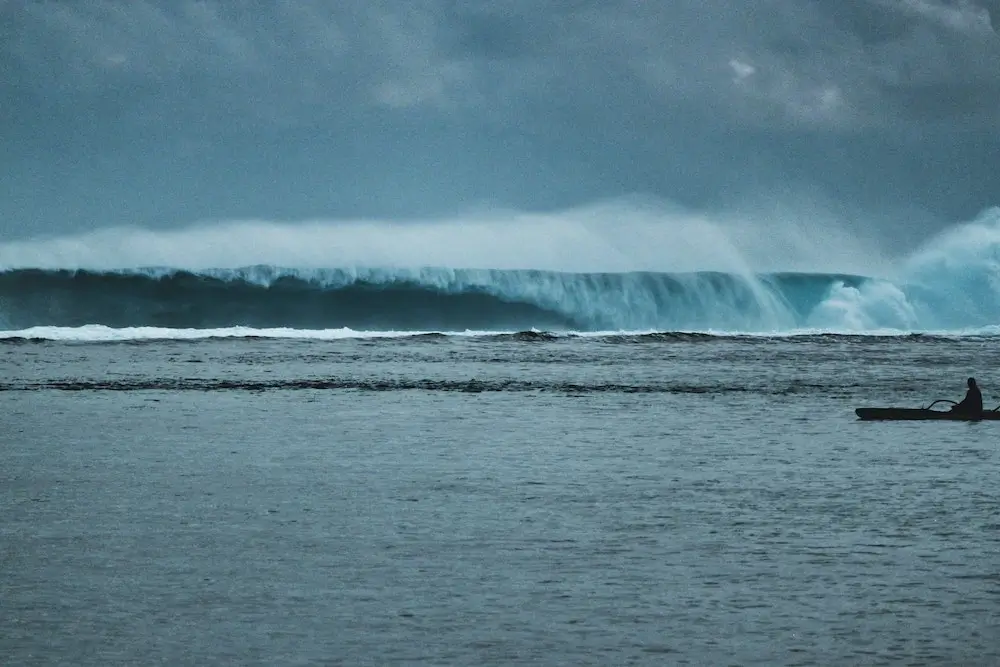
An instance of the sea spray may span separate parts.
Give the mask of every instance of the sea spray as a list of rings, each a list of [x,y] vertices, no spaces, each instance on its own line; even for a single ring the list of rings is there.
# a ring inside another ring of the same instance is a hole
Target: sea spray
[[[878,274],[879,260],[842,232],[835,233],[829,222],[813,234],[812,248],[803,247],[803,221],[711,216],[683,211],[662,202],[624,198],[557,212],[529,213],[514,211],[475,212],[438,220],[311,220],[295,222],[232,220],[199,223],[170,229],[109,228],[59,237],[0,241],[0,269],[83,269],[101,271],[157,266],[190,271],[266,266],[317,269],[364,267],[407,269],[430,267],[473,269],[534,270],[576,273],[670,272],[679,274],[709,271],[744,275],[781,270]]]

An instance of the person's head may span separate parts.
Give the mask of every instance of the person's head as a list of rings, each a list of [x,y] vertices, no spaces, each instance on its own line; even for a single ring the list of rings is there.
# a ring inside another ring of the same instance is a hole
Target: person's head
[[[976,387],[976,381],[975,379],[970,377],[967,381],[968,386],[970,389]]]

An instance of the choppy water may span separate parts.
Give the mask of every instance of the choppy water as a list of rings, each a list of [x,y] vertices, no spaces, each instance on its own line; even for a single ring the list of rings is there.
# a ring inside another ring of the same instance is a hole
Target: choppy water
[[[852,415],[857,405],[922,405],[935,398],[961,398],[966,375],[978,376],[989,408],[1000,402],[1000,364],[996,338],[803,336],[790,338],[675,336],[558,338],[526,335],[317,341],[248,339],[87,344],[20,341],[0,344],[0,586],[0,651],[6,664],[483,665],[996,665],[1000,657],[1000,423],[865,423]]]

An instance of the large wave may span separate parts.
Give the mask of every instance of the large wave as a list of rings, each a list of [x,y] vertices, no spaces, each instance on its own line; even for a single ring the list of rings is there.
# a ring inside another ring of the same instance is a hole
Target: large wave
[[[228,327],[418,331],[509,330],[544,329],[554,331],[661,330],[698,330],[753,331],[786,329],[805,324],[832,288],[864,285],[865,279],[849,276],[791,274],[750,277],[714,272],[686,274],[648,273],[565,273],[546,271],[425,269],[308,270],[260,266],[195,272],[159,269],[106,272],[54,270],[16,270],[0,273],[0,311],[7,329],[47,326],[77,327],[94,324],[116,327],[220,328]]]
[[[771,333],[803,330],[865,332],[881,330],[910,331],[946,331],[979,329],[1000,324],[1000,209],[995,209],[932,240],[902,263],[892,279],[851,273],[755,272],[739,267],[733,271],[556,271],[552,270],[371,267],[311,267],[258,264],[244,267],[60,268],[51,256],[37,268],[14,265],[0,272],[0,327],[10,332],[37,327],[82,327],[94,325],[116,328],[223,329],[233,327],[257,329],[388,331],[515,331],[533,329],[553,331],[697,331]],[[10,244],[0,258],[8,260],[16,251],[40,247]]]

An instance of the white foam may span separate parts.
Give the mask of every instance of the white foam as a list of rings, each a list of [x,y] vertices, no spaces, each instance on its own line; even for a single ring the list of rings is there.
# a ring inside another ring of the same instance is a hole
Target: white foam
[[[236,338],[253,337],[287,339],[335,340],[358,338],[388,338],[413,336],[431,332],[358,331],[347,328],[312,330],[285,328],[267,328],[235,327],[208,329],[186,329],[155,327],[138,327],[114,328],[96,324],[77,327],[41,326],[11,331],[0,331],[0,338],[21,338],[59,341],[102,342],[153,340],[192,340],[212,338]],[[465,335],[483,335],[487,332],[471,332],[461,332]]]
[[[981,331],[1000,324],[1000,207],[985,211],[972,222],[956,225],[929,239],[900,265],[896,283],[874,280],[857,287],[835,285],[826,299],[809,316],[809,325],[842,327],[850,330],[867,331],[882,327],[898,328],[904,330]]]
[[[820,328],[836,328],[840,330],[861,332],[881,329],[914,331],[920,324],[918,315],[902,289],[891,283],[883,281],[870,281],[855,287],[846,285],[842,282],[835,283],[831,289],[828,297],[813,310],[808,317],[808,325]]]
[[[284,328],[265,328],[235,327],[211,329],[179,329],[155,327],[114,328],[101,325],[87,325],[79,327],[40,326],[20,330],[0,331],[0,339],[22,339],[64,342],[91,343],[142,341],[191,341],[218,338],[259,338],[326,341],[361,339],[394,339],[415,337],[430,334],[445,334],[449,336],[471,338],[513,334],[518,332],[507,330],[470,330],[449,332],[417,331],[360,331],[347,328],[315,330]],[[905,336],[914,333],[909,329],[878,328],[861,331],[850,328],[805,327],[781,331],[687,330],[670,333],[704,334],[721,337],[734,336],[753,338],[782,338],[826,334],[878,336]],[[599,338],[618,336],[640,336],[664,332],[648,330],[618,330],[548,333],[556,337]],[[1000,336],[1000,325],[971,329],[925,331],[921,333],[939,336],[963,337],[976,336]]]

